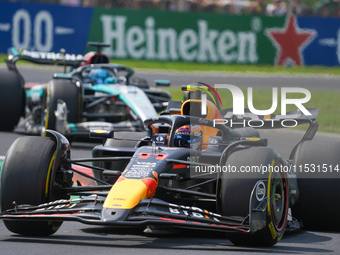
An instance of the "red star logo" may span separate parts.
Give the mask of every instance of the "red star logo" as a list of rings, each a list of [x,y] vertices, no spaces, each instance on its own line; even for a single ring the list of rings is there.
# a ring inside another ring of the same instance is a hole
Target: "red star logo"
[[[316,34],[315,30],[303,30],[299,28],[296,22],[296,16],[291,15],[287,17],[285,26],[283,29],[279,29],[275,28],[266,30],[267,34],[275,45],[278,50],[276,56],[275,64],[282,66],[288,63],[288,61],[292,61],[297,65],[303,65],[303,59],[302,52],[307,45],[313,40]]]

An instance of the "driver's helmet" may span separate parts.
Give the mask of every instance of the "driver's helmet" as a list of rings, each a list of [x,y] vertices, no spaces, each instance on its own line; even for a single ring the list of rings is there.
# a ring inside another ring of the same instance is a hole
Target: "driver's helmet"
[[[198,125],[186,125],[181,127],[175,131],[174,141],[174,145],[178,147],[184,147],[188,148],[197,149],[199,148],[203,139],[203,133],[201,127]]]
[[[89,74],[89,78],[91,78],[95,84],[105,84],[105,80],[109,77],[109,74],[107,70],[103,69],[98,69],[98,68],[96,69],[92,69]]]

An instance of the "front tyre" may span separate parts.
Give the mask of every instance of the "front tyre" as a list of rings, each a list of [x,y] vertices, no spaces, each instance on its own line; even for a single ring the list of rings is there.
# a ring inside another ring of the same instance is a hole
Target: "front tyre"
[[[37,205],[48,202],[56,198],[52,185],[55,179],[52,172],[52,168],[56,151],[56,147],[55,143],[52,139],[45,137],[19,137],[12,145],[8,151],[3,166],[1,181],[1,211],[14,208],[13,202],[19,205]],[[28,236],[47,236],[56,232],[63,222],[58,221],[28,221],[4,220],[5,225],[10,232]]]
[[[81,102],[82,98],[81,97],[79,88],[70,80],[58,79],[53,79],[47,84],[46,92],[44,96],[42,105],[43,109],[41,123],[42,127],[44,127],[43,132],[44,136],[47,129],[56,130],[56,124],[57,120],[55,114],[57,110],[58,104],[58,100],[61,100],[65,102],[67,107],[67,121],[70,123],[77,123],[80,117]]]
[[[237,151],[229,156],[225,164],[231,166],[235,166],[238,172],[231,172],[223,173],[220,196],[221,200],[221,207],[222,215],[227,216],[238,216],[245,217],[249,215],[250,209],[249,207],[252,191],[256,183],[261,180],[267,182],[266,189],[266,197],[268,200],[267,207],[265,211],[266,215],[266,223],[264,228],[252,234],[232,233],[228,235],[230,241],[236,245],[243,246],[260,246],[265,247],[275,245],[282,237],[286,227],[288,211],[288,188],[287,179],[284,172],[280,171],[276,172],[270,170],[266,173],[260,172],[240,172],[240,169],[260,169],[261,166],[272,166],[272,169],[281,169],[283,162],[279,155],[273,150],[269,148],[256,147]]]

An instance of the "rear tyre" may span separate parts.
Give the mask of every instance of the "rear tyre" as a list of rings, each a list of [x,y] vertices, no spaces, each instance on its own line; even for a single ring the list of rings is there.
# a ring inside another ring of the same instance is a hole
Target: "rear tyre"
[[[0,121],[0,131],[12,131],[19,121],[20,117],[24,115],[25,99],[25,91],[19,75],[17,72],[9,70],[0,70]]]
[[[46,92],[44,96],[42,105],[43,109],[42,116],[42,125],[44,128],[43,136],[45,133],[46,129],[56,130],[56,119],[55,112],[57,109],[58,101],[59,99],[63,100],[66,104],[67,108],[67,121],[70,123],[77,123],[79,119],[81,104],[81,99],[79,89],[73,82],[69,80],[60,79],[55,79],[50,81],[46,88]]]
[[[288,201],[287,180],[285,174],[279,170],[279,172],[263,173],[250,172],[242,173],[238,172],[232,173],[231,172],[223,173],[221,188],[221,205],[222,215],[227,216],[237,216],[246,217],[249,213],[249,205],[252,191],[256,183],[261,180],[267,180],[266,191],[266,197],[269,199],[266,210],[266,224],[264,228],[252,234],[232,233],[228,235],[230,241],[236,245],[243,246],[271,246],[275,244],[282,238],[286,226],[288,210]],[[226,161],[226,165],[235,166],[238,171],[242,168],[246,169],[251,167],[270,166],[279,167],[283,165],[283,161],[275,151],[269,148],[256,147],[238,151],[231,154]]]
[[[19,137],[12,145],[8,151],[3,166],[1,181],[1,211],[14,208],[13,202],[19,205],[38,205],[56,199],[56,195],[52,186],[55,180],[52,171],[52,167],[56,150],[55,142],[49,138],[43,137]],[[4,220],[5,225],[9,231],[22,235],[33,236],[45,236],[53,234],[58,230],[62,223],[61,221],[20,221]]]
[[[340,231],[340,178],[338,177],[340,172],[340,142],[321,142],[316,140],[314,141],[305,141],[299,145],[294,158],[294,164],[296,168],[297,181],[300,195],[298,201],[292,209],[293,216],[302,222],[303,227],[307,229],[322,230],[331,230]],[[302,173],[300,166],[304,167]],[[313,169],[313,164],[315,167],[315,172]],[[332,173],[329,171],[332,167]]]

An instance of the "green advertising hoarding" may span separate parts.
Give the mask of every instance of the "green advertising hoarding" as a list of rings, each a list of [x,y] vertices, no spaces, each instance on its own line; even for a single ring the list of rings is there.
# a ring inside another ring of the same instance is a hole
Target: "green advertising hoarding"
[[[243,16],[200,13],[184,13],[152,11],[138,11],[132,10],[95,8],[93,15],[89,37],[89,41],[96,41],[108,43],[112,46],[103,51],[111,57],[118,59],[122,58],[169,61],[203,62],[249,64],[266,64],[273,65],[277,50],[267,34],[267,28],[284,26],[285,18],[279,17],[252,16],[248,15]]]
[[[88,41],[93,41],[109,43],[113,47],[105,50],[112,58],[125,59],[123,58],[150,60],[169,61],[201,62],[254,65],[268,65],[289,66],[293,65],[322,66],[340,66],[340,19],[329,17],[299,16],[290,15],[283,17],[273,17],[250,15],[235,15],[216,13],[177,12],[154,10],[140,10],[108,9],[97,7],[72,7],[57,5],[0,2],[0,24],[4,24],[0,44],[0,52],[7,53],[8,48],[13,47],[41,51],[49,51],[58,52],[62,47],[72,54],[83,54],[89,50],[94,50],[85,47]]]

